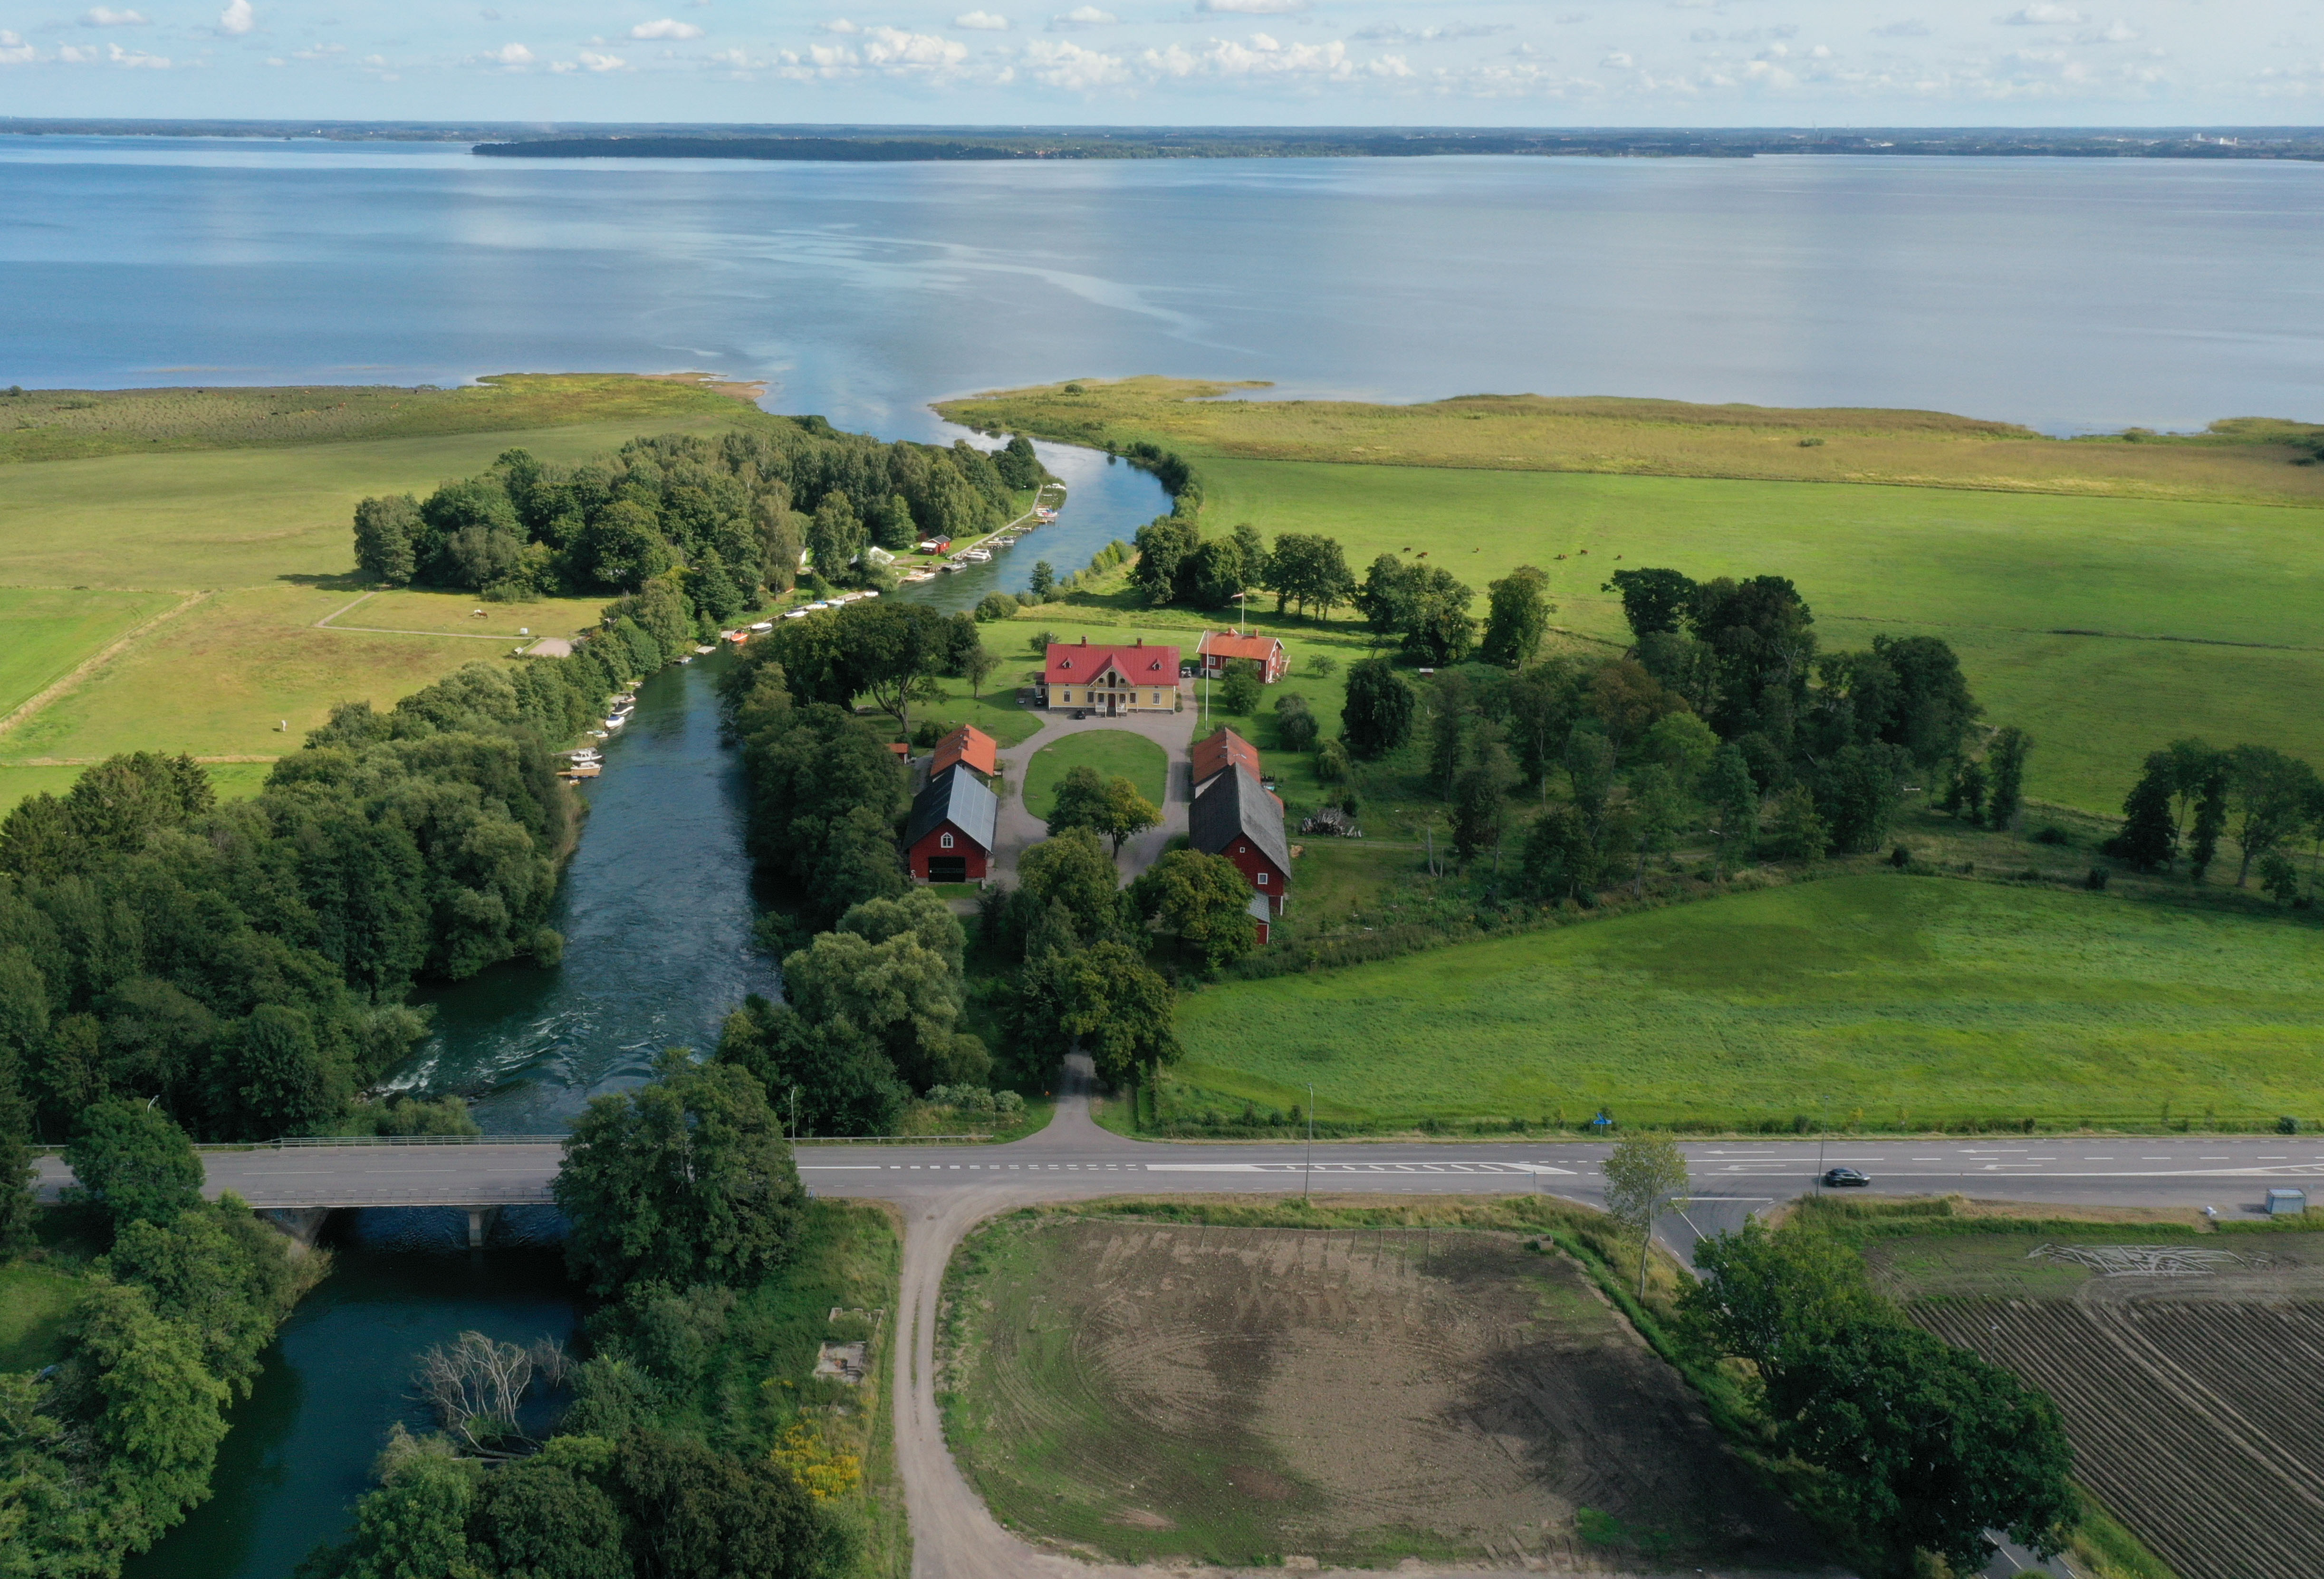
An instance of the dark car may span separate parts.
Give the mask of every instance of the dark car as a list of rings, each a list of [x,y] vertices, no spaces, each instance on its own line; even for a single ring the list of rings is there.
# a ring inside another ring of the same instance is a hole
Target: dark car
[[[1086,709],[1076,709],[1070,715],[1073,720],[1079,721],[1087,719],[1090,715]]]
[[[1854,1169],[1844,1167],[1834,1167],[1821,1176],[1822,1184],[1829,1188],[1868,1187],[1871,1181],[1868,1176]]]

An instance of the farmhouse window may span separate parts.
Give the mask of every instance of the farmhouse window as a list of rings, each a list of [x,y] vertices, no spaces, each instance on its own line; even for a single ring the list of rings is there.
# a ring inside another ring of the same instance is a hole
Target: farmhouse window
[[[1256,874],[1256,883],[1259,886],[1268,886],[1269,879],[1269,874],[1263,870]]]
[[[948,849],[954,848],[954,835],[949,832],[945,832],[941,835],[939,843],[941,848]]]

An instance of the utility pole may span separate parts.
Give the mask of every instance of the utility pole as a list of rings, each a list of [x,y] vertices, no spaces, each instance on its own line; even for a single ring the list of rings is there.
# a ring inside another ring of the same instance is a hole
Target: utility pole
[[[1307,1111],[1307,1134],[1305,1161],[1303,1171],[1303,1203],[1308,1199],[1312,1182],[1312,1153],[1314,1133],[1314,1088],[1312,1082],[1307,1084],[1311,1097]]]
[[[1819,1152],[1817,1189],[1820,1195],[1824,1189],[1825,1149],[1828,1129],[1829,1095],[1820,1095],[1819,1139]]]

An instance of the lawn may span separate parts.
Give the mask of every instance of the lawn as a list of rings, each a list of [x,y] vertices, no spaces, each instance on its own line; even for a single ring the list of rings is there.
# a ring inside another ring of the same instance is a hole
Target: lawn
[[[67,1314],[84,1286],[82,1279],[54,1268],[22,1262],[0,1266],[0,1373],[38,1369],[63,1358],[69,1348],[64,1331]]]
[[[1163,802],[1169,763],[1164,748],[1142,736],[1120,730],[1096,730],[1068,735],[1036,753],[1028,766],[1023,793],[1025,805],[1037,816],[1046,818],[1053,809],[1057,785],[1073,767],[1087,766],[1106,777],[1129,777],[1145,797],[1158,807]]]
[[[328,629],[436,633],[498,641],[506,648],[544,635],[566,635],[597,625],[608,599],[604,596],[542,599],[520,602],[485,602],[474,595],[406,588],[375,592],[349,592],[337,598],[330,613],[323,617]]]
[[[1623,565],[1672,565],[1697,577],[1775,574],[1792,577],[1814,611],[1826,649],[1867,645],[1876,633],[1936,633],[1954,644],[1991,721],[2015,723],[2034,736],[2029,794],[2088,810],[2116,811],[2144,753],[2181,734],[2267,743],[2324,762],[2324,716],[2306,700],[2324,687],[2324,513],[2297,509],[1929,489],[1219,460],[1203,462],[1208,522],[1336,536],[1357,574],[1379,552],[1424,551],[1476,590],[1523,562],[1547,572],[1559,622],[1586,636],[1627,640],[1618,601],[1600,589]]]
[[[2155,1128],[2165,1120],[2269,1125],[2280,1115],[2324,1118],[2324,964],[2311,928],[2294,923],[2167,910],[2076,893],[1878,874],[1835,878],[1414,955],[1378,965],[1213,987],[1182,999],[1178,1030],[1187,1055],[1177,1077],[1197,1090],[1288,1108],[1314,1081],[1320,1115],[1376,1125],[1489,1116],[1570,1125],[1605,1107],[1622,1122],[1752,1126],[1813,1110],[1825,1096],[1835,1123],[1905,1131],[1967,1122]]]

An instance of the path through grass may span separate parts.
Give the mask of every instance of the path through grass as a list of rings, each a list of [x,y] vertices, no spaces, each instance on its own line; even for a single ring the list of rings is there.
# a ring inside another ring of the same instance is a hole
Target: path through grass
[[[1182,1079],[1201,1089],[1288,1108],[1314,1081],[1320,1115],[1387,1122],[1508,1116],[1573,1124],[1603,1106],[1627,1122],[1750,1125],[1813,1113],[1827,1094],[1833,1123],[1915,1129],[1970,1120],[2155,1127],[2165,1119],[2269,1124],[2279,1115],[2324,1118],[2324,959],[2310,926],[2156,909],[2096,895],[1880,874],[1837,878],[1410,956],[1377,965],[1211,987],[1181,1001]]]

